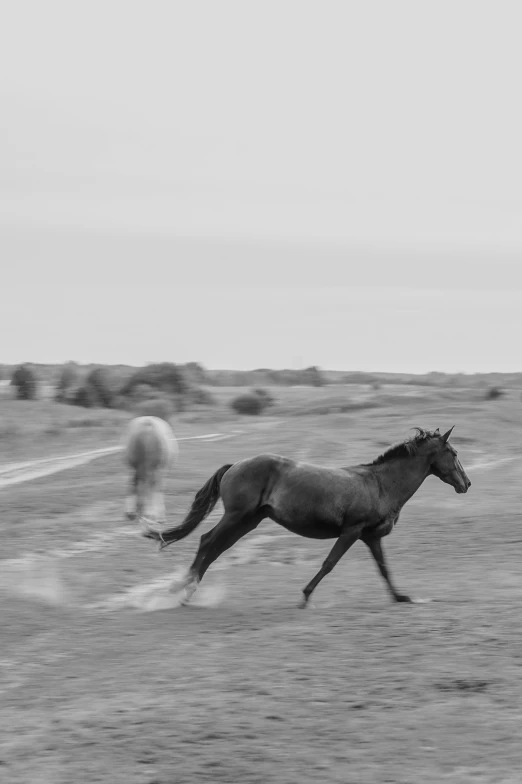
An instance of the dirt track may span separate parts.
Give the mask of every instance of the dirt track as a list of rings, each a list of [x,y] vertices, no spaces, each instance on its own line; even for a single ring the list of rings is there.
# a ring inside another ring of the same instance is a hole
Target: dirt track
[[[120,445],[96,450],[92,450],[74,455],[57,456],[19,463],[5,464],[0,467],[0,490],[5,487],[45,477],[78,466],[83,465],[91,461],[121,450]]]
[[[128,607],[103,611],[102,603],[189,564],[199,537],[195,535],[162,553],[121,524],[121,492],[125,479],[118,454],[41,479],[2,491],[3,556],[15,560],[29,551],[54,549],[58,576],[68,601],[49,606],[4,590],[1,609],[2,645],[0,668],[4,738],[1,753],[6,782],[157,784],[193,782],[340,782],[354,784],[433,782],[505,784],[519,782],[522,663],[519,487],[522,465],[512,424],[501,435],[498,422],[476,442],[458,447],[464,466],[474,466],[472,492],[464,498],[430,478],[408,506],[386,548],[397,584],[414,595],[440,600],[426,605],[392,606],[364,546],[356,545],[317,591],[311,612],[296,609],[301,589],[318,567],[329,545],[284,535],[280,528],[265,522],[229,560],[227,569],[210,569],[204,583],[218,600],[213,606],[144,613]],[[267,449],[335,464],[377,453],[382,434],[372,435],[371,421],[327,417],[297,429],[292,422],[231,441],[186,444],[180,474],[168,489],[168,515],[179,520],[195,491],[219,464]],[[460,428],[469,440],[473,422]]]
[[[6,464],[0,465],[0,490],[4,487],[8,487],[13,485],[35,480],[79,466],[114,453],[122,451],[122,445],[117,445],[70,455],[62,455],[17,463]],[[239,434],[239,430],[238,433],[225,434],[221,433],[212,433],[178,438],[178,441],[215,441],[227,439]]]

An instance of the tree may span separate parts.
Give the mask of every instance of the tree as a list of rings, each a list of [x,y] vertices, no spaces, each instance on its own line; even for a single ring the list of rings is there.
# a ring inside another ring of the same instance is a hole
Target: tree
[[[200,363],[196,362],[190,362],[184,365],[188,378],[194,383],[199,384],[208,384],[207,374],[204,368]]]
[[[72,389],[76,385],[78,378],[78,371],[76,363],[72,362],[69,362],[63,366],[61,370],[56,388],[56,400],[61,401],[66,400]]]
[[[98,406],[108,408],[111,406],[114,396],[107,370],[101,366],[90,371],[85,381],[85,386],[90,387],[98,401]]]
[[[14,370],[11,381],[11,385],[15,386],[17,391],[17,399],[22,400],[32,400],[36,398],[38,386],[38,380],[34,371],[28,364],[22,364]]]
[[[325,383],[323,376],[321,372],[317,366],[312,366],[303,370],[303,379],[305,384],[318,387],[324,385]]]
[[[180,402],[183,396],[187,393],[189,386],[186,380],[182,369],[172,363],[159,363],[150,365],[136,370],[124,386],[122,390],[123,395],[132,395],[137,386],[145,384],[152,387],[168,396],[176,396]]]
[[[88,408],[99,407],[111,408],[114,400],[114,394],[106,368],[99,367],[91,370],[85,379],[84,383],[76,390],[72,402],[76,405]]]

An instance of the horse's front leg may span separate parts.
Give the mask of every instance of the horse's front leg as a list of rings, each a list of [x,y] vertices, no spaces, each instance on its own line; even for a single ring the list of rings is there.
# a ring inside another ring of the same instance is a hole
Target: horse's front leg
[[[342,532],[329,553],[317,575],[313,578],[303,591],[303,598],[300,607],[304,609],[307,605],[311,595],[319,583],[334,567],[351,546],[359,539],[362,531],[362,526],[356,526]]]
[[[361,537],[370,550],[376,562],[380,572],[386,583],[395,601],[400,602],[405,602],[410,603],[414,601],[407,595],[398,592],[392,581],[386,562],[380,538],[367,533]]]

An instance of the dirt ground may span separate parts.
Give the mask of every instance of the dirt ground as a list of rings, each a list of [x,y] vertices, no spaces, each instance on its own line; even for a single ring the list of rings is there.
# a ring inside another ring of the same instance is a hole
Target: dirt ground
[[[236,437],[216,442],[184,441],[178,471],[169,478],[166,501],[169,522],[180,521],[197,489],[219,465],[267,450],[328,465],[344,465],[372,460],[390,444],[406,437],[412,425],[445,428],[457,424],[453,441],[473,484],[466,497],[430,477],[405,509],[385,548],[398,588],[418,597],[437,599],[427,604],[393,605],[364,545],[357,544],[315,592],[313,609],[297,609],[301,589],[315,573],[331,544],[297,538],[267,521],[210,569],[201,586],[201,605],[144,613],[127,601],[133,589],[189,565],[201,534],[217,521],[216,514],[192,536],[160,553],[123,518],[123,498],[127,480],[120,453],[0,491],[2,537],[0,688],[0,781],[12,784],[182,784],[186,782],[396,784],[427,782],[514,784],[522,781],[522,628],[521,507],[522,449],[519,401],[437,401],[405,398],[403,402],[348,414],[243,420]],[[208,431],[208,427],[184,424],[183,435]]]

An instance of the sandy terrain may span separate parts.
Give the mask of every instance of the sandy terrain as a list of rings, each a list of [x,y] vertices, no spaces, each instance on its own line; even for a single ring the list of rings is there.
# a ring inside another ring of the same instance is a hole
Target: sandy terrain
[[[202,532],[215,522],[220,510],[194,535],[161,553],[123,520],[123,493],[127,478],[118,453],[14,486],[4,486],[0,493],[3,546],[0,662],[1,718],[0,779],[11,784],[109,782],[113,784],[165,784],[191,782],[328,782],[355,784],[434,782],[503,784],[520,782],[522,681],[520,489],[522,468],[521,429],[508,402],[485,410],[480,405],[438,410],[413,402],[406,408],[255,423],[232,440],[186,441],[178,473],[169,482],[166,505],[170,521],[180,521],[194,493],[220,464],[268,450],[333,465],[369,460],[416,424],[445,427],[457,422],[454,443],[474,485],[466,498],[434,479],[428,480],[404,511],[396,530],[385,546],[398,586],[416,596],[438,600],[413,606],[392,605],[365,547],[357,544],[318,589],[311,611],[297,609],[300,591],[321,564],[329,544],[300,539],[266,521],[208,572],[193,607],[160,609],[168,578],[189,564]]]

